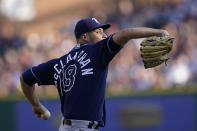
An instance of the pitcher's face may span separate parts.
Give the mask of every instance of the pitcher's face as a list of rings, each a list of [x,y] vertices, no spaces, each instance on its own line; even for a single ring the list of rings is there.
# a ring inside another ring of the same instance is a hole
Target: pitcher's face
[[[96,29],[92,31],[87,33],[87,39],[89,43],[97,43],[97,42],[102,40],[108,37],[107,36],[106,34],[105,34],[103,29],[101,28],[97,28],[99,29]]]

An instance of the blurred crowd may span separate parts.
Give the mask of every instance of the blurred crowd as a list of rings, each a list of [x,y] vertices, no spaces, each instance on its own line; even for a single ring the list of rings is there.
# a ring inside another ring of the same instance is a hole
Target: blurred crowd
[[[91,13],[90,17],[94,17],[103,22],[111,23],[111,28],[106,31],[107,34],[111,34],[121,29],[129,27],[140,27],[144,26],[146,27],[166,29],[175,39],[172,51],[169,56],[170,58],[165,67],[165,63],[153,69],[144,69],[144,67],[140,57],[139,44],[143,39],[137,39],[129,41],[127,45],[117,54],[110,64],[107,84],[109,92],[113,94],[117,94],[126,93],[130,91],[136,92],[137,91],[145,91],[149,89],[166,89],[170,88],[174,85],[196,84],[197,78],[197,61],[195,61],[197,54],[197,1],[193,0],[175,0],[164,2],[163,0],[159,0],[155,2],[124,0],[116,0],[116,3],[110,0],[105,2],[105,6],[103,6],[101,10],[95,10],[91,9]],[[21,91],[19,84],[19,77],[21,72],[32,66],[37,65],[48,60],[59,57],[69,52],[76,44],[73,32],[74,24],[79,18],[75,18],[70,24],[64,25],[68,28],[57,29],[40,36],[37,32],[24,36],[20,35],[17,30],[14,29],[12,25],[6,24],[1,24],[0,29],[0,98],[14,94],[18,95]],[[56,96],[58,91],[53,87],[45,87],[39,88],[40,91],[49,95]],[[110,8],[106,6],[110,4]]]

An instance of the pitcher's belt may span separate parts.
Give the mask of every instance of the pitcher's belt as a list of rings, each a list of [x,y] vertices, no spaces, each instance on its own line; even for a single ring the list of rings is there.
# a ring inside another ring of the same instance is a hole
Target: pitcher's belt
[[[74,125],[79,126],[81,125],[86,127],[90,129],[94,129],[98,130],[100,126],[99,122],[95,121],[90,121],[80,120],[76,120],[64,119],[63,121],[63,125],[74,126]]]

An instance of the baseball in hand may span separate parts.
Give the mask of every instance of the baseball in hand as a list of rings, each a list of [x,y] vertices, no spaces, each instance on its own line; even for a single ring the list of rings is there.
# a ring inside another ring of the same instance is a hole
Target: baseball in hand
[[[45,120],[49,119],[51,115],[49,111],[47,109],[42,115],[41,113],[41,117],[44,121]]]

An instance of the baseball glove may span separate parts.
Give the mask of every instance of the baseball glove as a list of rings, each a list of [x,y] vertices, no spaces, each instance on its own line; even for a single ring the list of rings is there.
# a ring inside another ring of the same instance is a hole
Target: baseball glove
[[[155,36],[151,37],[149,37],[142,41],[140,45],[141,45],[140,49],[141,55],[144,65],[145,69],[154,67],[159,65],[163,63],[164,61],[166,65],[166,63],[169,58],[168,57],[168,53],[171,51],[174,39],[174,38],[168,35],[160,37]]]

